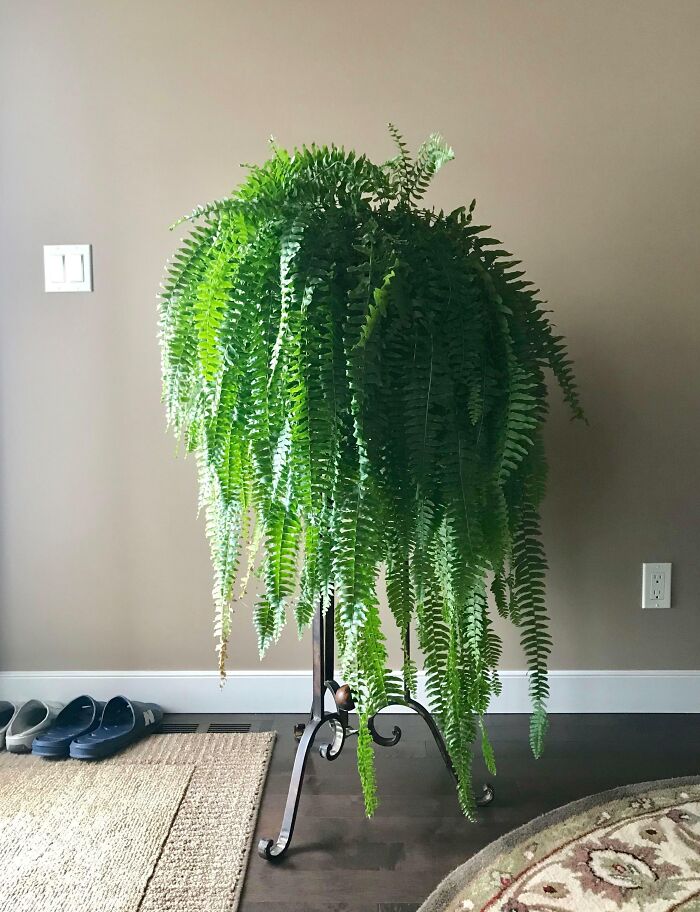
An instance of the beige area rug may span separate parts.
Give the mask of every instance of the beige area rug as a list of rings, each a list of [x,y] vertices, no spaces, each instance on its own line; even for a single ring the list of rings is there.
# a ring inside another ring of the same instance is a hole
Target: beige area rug
[[[700,912],[700,777],[652,782],[620,788],[577,801],[549,813],[497,840],[448,876],[420,908],[419,912],[604,912]]]
[[[274,742],[274,733],[242,734],[177,734],[152,736],[113,758],[97,762],[47,761],[37,757],[0,753],[0,912],[202,912],[234,912],[239,901],[264,781]]]

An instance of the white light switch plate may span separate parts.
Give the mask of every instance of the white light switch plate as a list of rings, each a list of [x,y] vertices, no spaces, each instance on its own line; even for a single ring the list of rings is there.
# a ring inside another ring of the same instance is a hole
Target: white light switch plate
[[[45,292],[89,292],[93,290],[92,279],[91,245],[44,245],[44,254]]]
[[[643,563],[642,609],[668,609],[671,605],[671,573],[672,567],[671,563]]]

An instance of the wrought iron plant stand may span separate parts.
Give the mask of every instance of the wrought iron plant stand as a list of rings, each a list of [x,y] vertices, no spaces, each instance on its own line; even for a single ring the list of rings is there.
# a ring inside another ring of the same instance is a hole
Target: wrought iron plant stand
[[[357,730],[349,726],[349,712],[355,708],[349,685],[340,685],[334,680],[335,667],[334,601],[331,595],[326,611],[321,598],[314,616],[312,630],[313,670],[313,695],[309,721],[295,726],[295,736],[298,742],[281,828],[277,840],[263,838],[258,843],[258,854],[268,861],[280,861],[286,854],[292,841],[307,761],[319,730],[327,724],[330,729],[331,740],[325,741],[318,748],[320,755],[331,762],[340,755],[347,737],[357,734]],[[427,724],[448,770],[454,777],[455,771],[443,738],[430,712],[412,697],[407,688],[402,700],[387,705],[402,705],[416,712]],[[386,747],[397,745],[401,737],[401,729],[395,725],[390,736],[380,735],[375,726],[376,715],[369,718],[368,725],[372,738],[376,744]],[[494,799],[493,786],[486,783],[476,801],[477,806],[489,805]],[[329,712],[325,707],[326,691],[331,691],[336,708]]]

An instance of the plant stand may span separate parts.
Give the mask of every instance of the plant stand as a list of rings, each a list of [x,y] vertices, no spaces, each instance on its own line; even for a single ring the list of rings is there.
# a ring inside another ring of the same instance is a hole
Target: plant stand
[[[334,601],[331,595],[326,611],[321,598],[314,616],[312,630],[313,670],[313,693],[310,717],[306,724],[295,725],[295,736],[298,741],[281,829],[276,841],[264,838],[259,841],[258,854],[269,861],[280,861],[286,854],[292,841],[307,761],[319,730],[326,724],[330,727],[331,740],[323,742],[318,748],[320,755],[331,762],[340,755],[347,737],[357,734],[357,730],[349,726],[349,713],[354,707],[348,685],[340,685],[334,680],[335,668]],[[413,710],[425,720],[435,740],[445,765],[454,777],[455,772],[443,738],[430,712],[406,690],[403,699],[387,705],[403,705]],[[367,722],[374,743],[386,747],[397,745],[401,737],[401,729],[395,725],[390,736],[382,736],[375,728],[376,713]],[[476,800],[478,807],[490,804],[494,797],[493,787],[487,783]],[[335,711],[325,710],[325,692],[330,690],[336,705]]]

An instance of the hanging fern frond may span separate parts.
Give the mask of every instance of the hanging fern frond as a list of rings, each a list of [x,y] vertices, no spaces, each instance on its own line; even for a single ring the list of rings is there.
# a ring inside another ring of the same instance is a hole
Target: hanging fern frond
[[[292,614],[300,632],[308,626],[319,599],[334,593],[340,663],[353,691],[359,715],[358,763],[368,815],[377,807],[372,740],[366,723],[373,713],[415,688],[417,670],[407,651],[407,636],[414,625],[423,654],[428,696],[457,773],[459,799],[466,815],[474,816],[470,766],[476,739],[490,770],[496,763],[483,720],[491,698],[501,690],[498,672],[501,645],[492,623],[488,586],[498,612],[518,626],[530,677],[532,750],[540,754],[546,729],[547,661],[551,645],[544,596],[546,564],[537,515],[547,482],[542,430],[547,411],[546,371],[551,371],[575,417],[583,417],[570,357],[519,262],[473,218],[474,202],[447,214],[418,207],[433,177],[454,153],[436,133],[412,156],[399,131],[389,127],[398,153],[384,165],[334,146],[309,146],[289,152],[274,144],[268,162],[250,167],[246,180],[229,196],[192,211],[191,232],[168,264],[160,298],[163,397],[170,427],[196,457],[214,569],[215,628],[222,674],[225,670],[235,592],[244,589],[260,544],[263,590],[253,612],[261,654],[273,643]],[[389,671],[377,589],[382,575],[405,652],[400,676]]]

